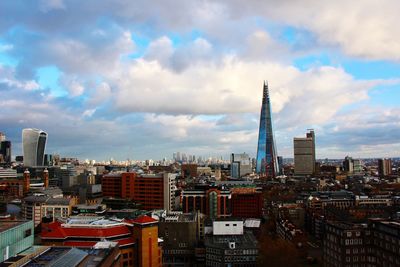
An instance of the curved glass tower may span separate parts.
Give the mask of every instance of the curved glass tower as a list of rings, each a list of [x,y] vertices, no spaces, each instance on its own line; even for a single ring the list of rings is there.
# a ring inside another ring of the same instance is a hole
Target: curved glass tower
[[[275,178],[278,173],[278,164],[273,131],[272,128],[272,121],[270,101],[269,95],[268,84],[267,82],[264,82],[262,103],[260,117],[260,121],[258,143],[257,153],[256,168],[256,172],[262,176],[266,176],[268,178]]]
[[[27,128],[28,129],[23,129],[22,133],[23,151],[23,160],[24,166],[44,166],[44,155],[47,138],[47,133],[39,129],[35,129]]]

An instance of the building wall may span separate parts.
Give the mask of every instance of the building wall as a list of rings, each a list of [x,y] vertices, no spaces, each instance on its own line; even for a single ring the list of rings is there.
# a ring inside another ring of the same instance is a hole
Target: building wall
[[[112,174],[104,175],[102,179],[102,186],[103,196],[119,198],[130,199],[141,204],[143,209],[151,210],[152,209],[161,209],[172,210],[174,201],[174,194],[173,190],[175,182],[175,176],[168,173],[161,173],[153,175],[147,175],[145,174],[141,175],[131,172],[127,172],[119,174]]]
[[[141,267],[153,267],[162,266],[161,254],[161,250],[158,245],[158,227],[156,223],[151,225],[147,225],[135,226],[133,230],[133,235],[136,242],[136,253],[135,257],[136,261],[136,266]]]
[[[120,175],[117,175],[111,174],[109,175],[104,175],[102,178],[102,188],[103,196],[108,197],[120,198],[122,194],[122,180]]]
[[[7,259],[16,255],[32,246],[34,242],[34,226],[33,221],[28,221],[24,223],[10,229],[0,232],[0,263]]]
[[[294,170],[295,174],[304,175],[312,175],[315,171],[315,159],[314,142],[313,138],[294,138]]]
[[[260,218],[262,215],[263,200],[261,192],[254,192],[250,193],[232,193],[231,205],[232,209],[232,216],[242,218]]]

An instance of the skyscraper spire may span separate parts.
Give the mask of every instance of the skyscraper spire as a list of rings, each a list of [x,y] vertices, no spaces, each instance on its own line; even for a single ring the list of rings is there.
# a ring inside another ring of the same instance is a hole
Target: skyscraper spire
[[[277,155],[276,152],[274,136],[272,126],[272,121],[270,101],[268,85],[268,81],[264,81],[263,94],[261,110],[260,117],[260,121],[258,142],[257,155],[256,168],[256,172],[262,176],[266,176],[268,178],[273,178],[277,175],[278,171]]]

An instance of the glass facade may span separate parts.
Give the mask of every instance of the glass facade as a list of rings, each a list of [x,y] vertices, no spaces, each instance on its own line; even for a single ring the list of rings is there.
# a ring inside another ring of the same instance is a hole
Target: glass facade
[[[258,142],[257,155],[256,168],[256,172],[267,177],[271,177],[272,178],[276,176],[278,172],[278,167],[276,151],[274,138],[272,126],[272,120],[270,102],[268,84],[264,83],[262,104],[261,108],[260,121]]]

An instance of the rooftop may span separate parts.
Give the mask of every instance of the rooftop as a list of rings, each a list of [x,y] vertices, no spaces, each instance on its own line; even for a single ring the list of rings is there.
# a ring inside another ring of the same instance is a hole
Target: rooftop
[[[208,247],[216,247],[222,249],[229,249],[229,243],[234,241],[235,245],[235,249],[256,249],[258,245],[258,243],[255,237],[251,232],[246,231],[241,235],[222,235],[224,236],[216,235],[207,235],[205,238],[205,246]]]
[[[23,224],[28,222],[30,221],[14,221],[16,220],[10,221],[4,221],[2,220],[0,224],[0,233],[4,232],[8,230]]]

